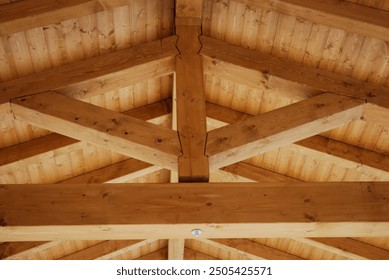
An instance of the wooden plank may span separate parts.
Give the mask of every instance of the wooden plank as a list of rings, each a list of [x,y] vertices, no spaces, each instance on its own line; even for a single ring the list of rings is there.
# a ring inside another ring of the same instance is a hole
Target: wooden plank
[[[154,166],[148,163],[134,159],[129,159],[86,173],[61,182],[59,183],[66,184],[95,183],[125,183],[126,181],[135,179],[152,173],[161,170],[162,168],[158,166]]]
[[[0,244],[0,259],[6,259],[10,257],[34,248],[43,244],[45,244],[45,242],[39,241],[41,242],[36,242],[32,241],[30,242],[8,242]]]
[[[100,107],[51,92],[52,93],[45,93],[14,99],[11,106],[16,119],[27,122],[36,126],[46,129],[83,141],[156,165],[173,170],[177,170],[177,159],[181,154],[180,144],[176,133],[170,129],[156,125],[116,112],[111,111]]]
[[[264,169],[244,162],[240,162],[222,168],[223,171],[229,172],[242,177],[258,182],[302,182],[300,180],[283,175],[279,174],[275,172]]]
[[[202,59],[198,54],[201,47],[198,37],[201,31],[199,26],[176,26],[176,32],[179,36],[177,47],[180,53],[176,60],[176,78],[177,112],[177,126],[183,153],[178,162],[178,174],[180,182],[198,181],[208,181],[209,177],[208,158],[204,155],[206,136],[206,123],[204,81]]]
[[[316,23],[325,25],[351,32],[358,33],[370,37],[378,38],[386,41],[389,37],[389,23],[387,19],[389,18],[389,12],[343,1],[331,0],[316,0],[312,1],[296,0],[271,0],[267,1],[257,0],[237,0],[251,6],[259,7],[263,9],[293,16]]]
[[[252,50],[247,49],[229,44],[206,36],[201,36],[202,47],[201,54],[210,57],[217,63],[218,59],[241,67],[259,71],[267,75],[273,75],[291,81],[316,88],[325,92],[331,92],[353,97],[364,99],[371,103],[384,108],[389,109],[389,88],[384,86],[375,85],[338,74],[316,68],[303,66],[297,63]],[[245,81],[243,71],[240,80]]]
[[[206,183],[156,184],[109,184],[49,185],[0,185],[0,242],[62,239],[66,240],[79,239],[91,240],[160,238],[192,238],[192,229],[202,229],[201,238],[290,237],[322,237],[389,236],[389,186],[388,182],[326,183],[284,183],[254,183],[212,184],[212,188]]]
[[[100,56],[90,58],[70,64],[57,67],[53,69],[34,74],[5,82],[0,84],[0,104],[7,103],[10,99],[33,94],[53,90],[63,91],[66,95],[80,99],[95,95],[132,84],[145,79],[156,78],[174,73],[175,65],[175,56],[178,52],[176,48],[176,35],[160,40],[135,46],[131,48],[108,53]],[[79,90],[83,83],[87,83],[89,91],[84,92]],[[73,85],[77,90],[69,90]]]
[[[360,171],[366,172],[370,174],[382,174],[379,172],[389,172],[389,156],[364,149],[320,136],[315,136],[299,141],[289,147],[303,150],[308,154],[319,153],[320,157],[326,156],[329,161],[338,164],[347,168],[356,168]],[[227,108],[210,103],[207,103],[207,114],[210,118],[210,123],[216,127],[218,127],[250,118],[253,115],[246,114]],[[226,170],[230,169],[228,166]],[[212,120],[218,120],[216,122]]]
[[[381,126],[385,128],[389,128],[389,111],[387,108],[383,108],[372,104],[366,104],[363,116],[363,119],[370,123],[373,123]]]
[[[183,239],[169,239],[168,244],[168,259],[171,260],[183,260],[184,258],[184,254],[185,240]]]
[[[69,0],[65,1],[51,0],[27,0],[23,1],[12,3],[0,9],[0,36],[2,36],[18,32],[29,29],[63,21],[69,19],[99,12],[105,10],[99,2],[100,1],[88,0]]]
[[[80,144],[80,141],[58,134],[54,133],[49,135],[21,143],[17,145],[11,146],[0,150],[0,167],[20,161],[24,161],[28,159],[33,160],[34,157],[54,151],[54,149],[58,155],[60,148],[65,153],[79,148]],[[134,117],[143,120],[150,120],[170,114],[172,110],[171,103],[171,98],[164,100],[127,111],[121,113]]]
[[[182,25],[197,26],[201,26],[202,22],[202,12],[203,0],[177,0],[176,2],[175,21],[175,25],[177,26]]]
[[[260,244],[250,240],[246,239],[213,239],[212,241],[235,249],[240,251],[260,257],[261,259],[274,260],[301,260],[302,258],[286,252]]]
[[[147,254],[135,259],[136,260],[167,260],[168,258],[168,248],[165,247],[165,248],[160,249],[154,252]]]
[[[0,9],[0,36],[8,35],[14,33],[38,27],[42,27],[51,24],[99,12],[128,4],[131,0],[69,0],[65,1],[51,0],[24,0],[22,1],[14,1]]]
[[[69,255],[63,257],[59,259],[63,260],[93,260],[98,258],[104,255],[107,255],[122,249],[140,242],[139,240],[108,240],[110,241],[105,241],[95,245]]]
[[[362,257],[362,259],[381,260],[389,260],[389,251],[354,239],[348,238],[314,238],[310,240],[345,252]]]
[[[156,239],[147,239],[149,240],[144,240],[129,244],[129,245],[114,251],[101,255],[95,259],[102,260],[111,260],[120,259],[121,256],[129,253],[130,252],[141,249],[143,247],[156,242],[159,241]]]
[[[187,248],[185,248],[184,257],[185,260],[218,260],[217,258],[200,252]]]
[[[229,165],[283,146],[341,126],[360,118],[362,114],[364,102],[360,100],[331,94],[324,94],[271,111],[249,119],[210,131],[207,137],[207,142],[206,153],[209,157],[210,170],[214,170]]]

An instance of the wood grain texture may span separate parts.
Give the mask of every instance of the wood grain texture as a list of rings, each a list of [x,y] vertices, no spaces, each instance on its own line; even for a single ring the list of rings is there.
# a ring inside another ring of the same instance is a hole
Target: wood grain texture
[[[5,82],[0,84],[0,103],[5,103],[14,98],[47,91],[66,88],[76,84],[88,83],[89,92],[70,91],[67,95],[78,98],[83,98],[90,96],[97,95],[112,89],[124,87],[141,80],[149,78],[154,78],[172,74],[174,71],[174,56],[178,53],[175,45],[177,39],[175,35],[164,39],[139,45],[132,48],[109,53],[69,64],[57,67],[56,68]],[[101,83],[106,86],[101,87]]]
[[[268,1],[254,0],[236,0],[251,6],[253,6],[272,11],[293,16],[316,23],[326,25],[347,31],[381,39],[387,40],[389,32],[389,24],[387,19],[389,18],[389,12],[375,9],[364,6],[351,3],[344,1],[340,2],[336,0],[316,0],[312,1],[296,0],[272,0]]]
[[[43,93],[13,100],[12,107],[15,117],[18,119],[55,132],[83,141],[141,160],[164,167],[175,170],[177,169],[177,159],[181,152],[180,144],[176,133],[169,129],[156,125],[119,113],[67,97],[53,93]]]
[[[360,100],[329,94],[324,94],[275,110],[274,110],[252,118],[217,129],[208,132],[206,153],[209,157],[210,167],[211,170],[226,166],[280,147],[344,125],[360,118],[363,112],[362,107],[364,103]]]
[[[218,59],[241,67],[259,71],[267,75],[273,75],[291,81],[316,88],[323,91],[336,93],[352,97],[360,98],[365,100],[380,107],[389,108],[389,88],[385,86],[375,85],[336,73],[312,67],[301,66],[299,63],[269,55],[265,53],[236,46],[205,36],[201,36],[202,48],[200,53],[213,59],[216,64]],[[244,80],[243,72],[240,80]]]
[[[22,185],[2,185],[0,189],[0,241],[67,239],[138,239],[142,237],[153,238],[190,238],[192,230],[196,228],[202,229],[201,238],[251,237],[271,237],[302,236],[313,237],[334,236],[384,236],[389,234],[389,201],[389,183],[258,183],[212,184],[211,189],[207,183],[157,184],[138,184]]]
[[[177,46],[180,54],[176,59],[177,124],[177,128],[179,135],[183,153],[178,162],[178,174],[180,182],[198,181],[209,181],[209,176],[208,159],[204,154],[206,138],[206,117],[203,68],[202,59],[198,54],[201,47],[198,37],[201,31],[199,27],[195,26],[177,26],[177,33],[179,37]]]

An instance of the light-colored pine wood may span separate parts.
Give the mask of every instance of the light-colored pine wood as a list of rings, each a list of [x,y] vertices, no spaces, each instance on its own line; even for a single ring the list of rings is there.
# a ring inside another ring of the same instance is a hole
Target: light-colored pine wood
[[[149,240],[144,240],[136,242],[126,241],[129,242],[128,246],[122,247],[124,248],[119,248],[108,253],[101,255],[95,259],[102,260],[118,260],[122,259],[123,256],[130,254],[134,251],[141,249],[151,244],[158,242],[158,240],[154,239],[147,239]]]
[[[110,241],[105,241],[84,249],[65,256],[60,258],[62,260],[93,260],[102,256],[107,255],[132,245],[137,244],[140,240],[108,240]]]
[[[296,260],[303,259],[299,257],[280,250],[275,249],[252,241],[247,239],[213,239],[212,241],[235,249],[258,257],[261,259],[276,260]]]
[[[321,158],[325,157],[330,162],[335,164],[339,167],[352,168],[364,173],[373,175],[383,179],[387,178],[388,166],[388,157],[382,154],[338,141],[317,135],[297,142],[287,147],[287,149],[299,151],[306,155]],[[207,114],[209,118],[208,121],[212,124],[214,128],[221,127],[228,124],[246,120],[252,115],[246,114],[210,103],[207,103]],[[226,171],[232,171],[231,167],[227,167]],[[244,172],[239,175],[243,176]]]
[[[340,2],[335,0],[318,0],[314,1],[294,0],[272,0],[268,1],[254,0],[238,0],[238,2],[243,2],[250,6],[253,6],[268,10],[290,15],[317,23],[334,27],[348,31],[382,39],[387,41],[389,25],[387,19],[389,16],[389,12],[370,8],[365,6],[358,5],[344,1]]]
[[[53,133],[49,135],[45,136],[16,145],[5,148],[0,150],[0,165],[2,168],[15,162],[22,161],[26,164],[29,162],[34,162],[34,157],[53,151],[58,155],[69,153],[82,147],[79,141],[62,135]],[[157,119],[171,113],[171,99],[167,99],[165,100],[123,112],[123,114],[143,120],[152,121],[157,121]]]
[[[209,157],[210,169],[217,169],[271,150],[326,131],[341,126],[358,119],[362,116],[363,103],[361,100],[329,94],[323,94],[249,119],[208,132],[206,153]]]
[[[389,110],[386,108],[379,107],[372,104],[366,104],[364,111],[363,118],[368,122],[377,124],[387,129],[389,128]]]
[[[290,177],[274,172],[261,168],[255,166],[244,162],[241,162],[222,168],[223,171],[229,172],[248,179],[258,182],[297,182],[301,180]]]
[[[183,239],[169,239],[168,244],[168,259],[171,260],[183,260],[184,258],[184,254],[185,240]]]
[[[162,169],[161,167],[152,165],[138,160],[133,159],[129,159],[93,171],[77,176],[71,178],[60,182],[60,183],[65,184],[93,183],[124,183],[130,180],[145,176],[149,174],[153,173]]]
[[[198,37],[200,34],[200,28],[196,26],[176,26],[176,32],[179,37],[177,46],[181,54],[176,59],[176,80],[177,114],[177,127],[183,154],[178,161],[178,174],[180,182],[199,181],[208,181],[209,177],[208,158],[204,155],[206,136],[206,123],[204,81],[202,58],[198,54],[201,47]]]
[[[309,240],[328,246],[330,248],[335,248],[335,250],[340,250],[350,255],[359,256],[359,259],[383,260],[389,260],[389,251],[354,239],[348,238],[314,238]]]
[[[64,93],[70,96],[80,98],[96,95],[106,92],[110,89],[118,88],[132,84],[144,79],[155,78],[171,74],[174,70],[174,56],[178,53],[175,45],[177,38],[173,36],[164,39],[136,46],[132,48],[114,52],[65,65],[49,70],[6,82],[0,84],[0,88],[3,92],[0,98],[0,103],[8,102],[11,98],[58,89],[68,88],[72,85],[77,84],[77,89],[87,84],[88,92],[76,90]]]
[[[41,26],[45,26],[49,24],[80,16],[99,12],[104,10],[99,1],[89,0],[70,0],[62,2],[55,0],[28,0],[14,3],[0,9],[0,34],[1,36],[18,32],[28,29]]]
[[[67,97],[53,93],[44,93],[12,100],[12,107],[15,118],[58,133],[83,141],[144,161],[170,169],[177,170],[177,159],[181,152],[179,140],[176,133],[169,129],[159,126],[119,113],[115,112]]]
[[[215,257],[209,256],[211,255],[204,254],[200,252],[187,248],[185,248],[184,257],[185,260],[217,260],[217,258]]]
[[[201,41],[203,46],[201,50],[201,54],[213,58],[214,61],[220,60],[246,68],[260,71],[269,75],[273,75],[284,79],[313,87],[326,92],[331,92],[363,99],[380,107],[389,108],[388,88],[384,86],[380,86],[374,85],[335,73],[311,67],[302,67],[300,64],[274,57],[266,54],[236,46],[231,45],[222,41],[203,36],[201,36]],[[244,72],[242,72],[241,80],[244,80]]]
[[[2,185],[0,189],[0,242],[8,241],[49,240],[54,238],[73,239],[138,239],[142,237],[153,238],[191,238],[193,229],[202,229],[201,238],[281,237],[296,236],[302,237],[387,236],[389,227],[388,203],[389,187],[387,183],[288,183],[255,183],[213,184],[211,189],[206,183],[183,183],[179,185],[159,184],[121,184],[40,185]]]

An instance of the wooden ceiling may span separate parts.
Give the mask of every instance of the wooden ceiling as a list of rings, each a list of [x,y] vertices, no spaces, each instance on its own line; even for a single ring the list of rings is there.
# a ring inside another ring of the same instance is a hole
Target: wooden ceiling
[[[95,0],[0,0],[0,243],[0,259],[389,259],[389,1],[381,0],[267,0]],[[197,238],[191,233],[195,228],[203,231]]]

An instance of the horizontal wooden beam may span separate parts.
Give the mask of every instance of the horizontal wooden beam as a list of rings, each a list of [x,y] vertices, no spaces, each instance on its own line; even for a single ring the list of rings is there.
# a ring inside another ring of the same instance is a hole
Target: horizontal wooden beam
[[[294,16],[300,19],[304,19],[312,22],[333,27],[347,31],[361,34],[370,37],[378,38],[386,41],[388,39],[389,25],[388,19],[389,17],[389,12],[372,8],[365,6],[352,3],[347,1],[329,0],[312,0],[308,1],[302,0],[270,0],[266,1],[258,0],[237,0],[251,6],[258,7],[263,9]]]
[[[324,156],[331,162],[347,168],[355,168],[360,171],[369,174],[375,174],[375,176],[382,178],[389,176],[389,156],[371,151],[341,142],[320,136],[314,136],[309,138],[299,141],[291,145],[290,148],[295,148],[306,153],[311,154],[317,153],[320,158]],[[216,127],[218,127],[250,118],[252,115],[247,114],[211,103],[207,103],[207,115],[210,119],[210,122]],[[217,122],[212,121],[217,119]]]
[[[180,144],[177,133],[170,129],[156,125],[116,112],[54,93],[43,93],[12,100],[11,106],[16,119],[86,142],[156,165],[173,170],[177,170],[177,159],[181,152]]]
[[[265,74],[279,77],[283,79],[295,82],[315,88],[320,90],[363,99],[379,107],[389,109],[389,88],[384,86],[375,85],[338,74],[311,67],[301,66],[300,64],[256,51],[233,45],[205,36],[201,36],[202,48],[200,53],[213,59],[213,63],[218,63],[219,60],[245,68],[259,71]],[[239,78],[244,81],[245,77],[243,73]]]
[[[85,15],[92,14],[123,5],[129,4],[130,0],[68,0],[64,1],[54,0],[25,0],[8,4],[0,8],[0,36],[6,35],[26,30],[33,28],[46,26],[50,24],[57,23],[69,19],[80,17]]]
[[[0,83],[0,104],[7,103],[13,98],[54,90],[70,97],[80,99],[103,93],[108,91],[127,86],[146,79],[157,78],[174,73],[175,67],[175,57],[178,53],[176,46],[177,36],[172,36],[160,40],[135,46],[129,49],[125,49],[61,66],[38,73],[32,74],[28,76]]]
[[[364,102],[360,100],[331,94],[323,94],[318,96],[289,105],[230,125],[213,130],[208,133],[207,140],[206,154],[209,158],[210,169],[214,170],[249,158],[272,150],[280,147],[344,125],[358,119],[362,116]]]
[[[45,185],[0,185],[0,242],[9,241],[34,241],[58,239],[68,240],[77,239],[91,240],[159,238],[193,238],[192,229],[201,229],[201,238],[288,237],[322,237],[389,236],[389,183],[292,183],[277,183],[210,184],[204,183],[162,184],[115,184]]]

